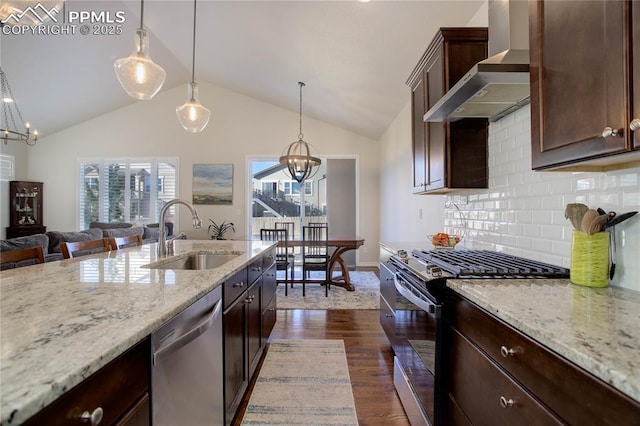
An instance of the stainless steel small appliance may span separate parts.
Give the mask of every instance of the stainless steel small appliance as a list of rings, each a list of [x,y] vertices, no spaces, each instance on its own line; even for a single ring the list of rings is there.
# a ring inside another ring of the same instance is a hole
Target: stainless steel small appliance
[[[446,367],[446,360],[442,355],[447,339],[447,328],[444,321],[446,306],[446,280],[452,278],[562,278],[570,276],[568,269],[502,253],[488,251],[435,249],[437,250],[413,250],[410,257],[392,256],[386,264],[393,275],[384,279],[381,270],[381,292],[387,306],[391,307],[392,313],[381,314],[381,321],[394,350],[394,384],[412,425],[442,425],[445,404],[446,386],[439,373]],[[387,280],[393,280],[395,295],[385,289]]]

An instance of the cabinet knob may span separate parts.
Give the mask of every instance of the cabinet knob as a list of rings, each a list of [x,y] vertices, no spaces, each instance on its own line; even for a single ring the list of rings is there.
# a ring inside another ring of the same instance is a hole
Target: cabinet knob
[[[635,131],[639,129],[640,129],[640,118],[635,118],[630,122],[629,126],[630,130]]]
[[[620,132],[620,130],[618,129],[614,129],[610,127],[606,127],[603,131],[602,133],[602,137],[605,138],[610,137],[614,137],[619,136]]]
[[[93,426],[97,425],[102,421],[104,413],[102,407],[98,407],[95,409],[90,413],[87,411],[83,412],[80,417],[83,423],[84,422],[89,422]]]
[[[236,288],[240,288],[244,286],[244,283],[242,282],[237,282],[232,285],[232,287]]]
[[[512,407],[515,405],[515,401],[512,399],[507,399],[506,397],[502,396],[500,398],[500,403],[501,407],[506,409],[507,408]]]
[[[506,346],[501,346],[500,351],[501,355],[505,358],[507,358],[510,356],[514,356],[516,352],[515,350],[511,348],[507,348]]]

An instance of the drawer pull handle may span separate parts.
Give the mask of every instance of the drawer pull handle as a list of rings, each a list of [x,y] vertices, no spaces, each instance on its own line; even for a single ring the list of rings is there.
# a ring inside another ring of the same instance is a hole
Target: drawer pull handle
[[[630,130],[635,131],[640,129],[640,118],[635,118],[630,122],[629,126]]]
[[[606,127],[603,131],[602,133],[602,137],[605,138],[610,137],[614,137],[619,136],[620,132],[620,130],[611,128],[612,127]]]
[[[240,288],[244,286],[244,283],[242,282],[237,282],[232,285],[232,287],[236,288]]]
[[[507,358],[510,356],[514,356],[516,352],[514,349],[508,348],[504,346],[501,346],[500,351],[501,355],[505,358]]]
[[[393,277],[388,277],[387,276],[386,281],[393,281]]]
[[[385,317],[388,318],[393,318],[393,315],[391,314],[385,314]]]
[[[90,414],[87,410],[81,414],[81,420],[84,422],[90,422],[91,426],[95,426],[97,425],[102,421],[104,412],[102,408],[101,407],[98,407],[92,411]]]
[[[501,396],[500,399],[500,403],[501,407],[505,409],[511,407],[512,407],[515,405],[515,401],[512,399],[508,399],[503,396]]]
[[[254,267],[253,266],[252,271],[259,272],[261,271],[261,267]]]

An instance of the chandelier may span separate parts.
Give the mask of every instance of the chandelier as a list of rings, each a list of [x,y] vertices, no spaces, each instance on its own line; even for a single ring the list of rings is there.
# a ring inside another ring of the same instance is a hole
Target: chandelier
[[[147,33],[143,28],[144,4],[144,0],[141,0],[140,27],[136,30],[135,43],[134,49],[130,56],[118,59],[114,63],[114,69],[118,80],[123,88],[129,96],[139,100],[150,100],[161,88],[164,83],[166,76],[165,70],[151,59],[149,55],[149,42]]]
[[[23,119],[10,87],[8,80],[4,71],[0,67],[1,98],[2,106],[2,119],[0,131],[0,137],[6,146],[7,141],[21,141],[30,146],[35,145],[38,138],[38,131],[31,131],[29,123],[25,123]],[[17,123],[21,124],[25,131],[18,130]]]
[[[302,132],[302,89],[306,84],[302,82],[298,82],[300,89],[299,124],[300,122],[298,140],[290,144],[286,149],[286,153],[279,158],[279,163],[287,167],[291,177],[300,183],[312,176],[313,168],[318,166],[322,163],[320,159],[311,155],[309,144],[303,140],[304,136]]]
[[[187,88],[188,92],[188,99],[186,103],[181,106],[176,108],[176,112],[178,120],[182,126],[187,132],[194,133],[201,132],[208,124],[211,114],[210,110],[200,104],[198,97],[198,86],[195,80],[195,52],[196,30],[196,0],[194,0],[193,29],[192,60],[192,78]]]

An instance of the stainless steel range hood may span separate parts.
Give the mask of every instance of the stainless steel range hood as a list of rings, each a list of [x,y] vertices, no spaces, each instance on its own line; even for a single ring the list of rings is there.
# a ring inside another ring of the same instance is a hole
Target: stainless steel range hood
[[[454,121],[464,118],[488,118],[495,121],[529,103],[529,71],[528,2],[520,0],[488,0],[489,58],[478,63],[439,100],[424,116],[424,121],[433,122]]]

